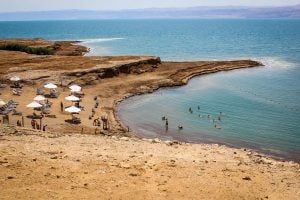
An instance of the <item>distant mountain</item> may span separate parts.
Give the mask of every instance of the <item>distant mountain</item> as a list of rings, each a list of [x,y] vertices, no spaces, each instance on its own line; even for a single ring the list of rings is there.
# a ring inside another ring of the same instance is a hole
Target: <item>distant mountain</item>
[[[274,7],[233,7],[235,6],[227,7],[201,7],[179,8],[160,8],[138,9],[130,10],[108,11],[80,10],[43,11],[29,12],[16,12],[0,13],[0,21],[17,21],[40,20],[74,20],[81,19],[79,20],[96,19],[186,19],[209,18],[239,18],[237,19],[246,18],[263,18],[267,19],[278,18],[300,18],[300,5],[294,5],[296,6]]]

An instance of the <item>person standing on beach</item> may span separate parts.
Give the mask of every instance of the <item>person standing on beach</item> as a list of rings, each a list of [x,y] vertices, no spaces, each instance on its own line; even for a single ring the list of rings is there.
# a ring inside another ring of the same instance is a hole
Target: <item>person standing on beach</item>
[[[43,127],[43,131],[47,131],[46,130],[47,125],[44,125]]]
[[[31,122],[32,128],[35,129],[36,123],[34,119],[32,119]]]
[[[96,119],[94,119],[93,124],[93,126],[96,126],[97,124],[98,118]]]
[[[64,109],[63,103],[64,102],[60,102],[61,112],[63,112],[63,107]]]
[[[21,126],[21,124],[20,120],[17,120],[17,126]]]

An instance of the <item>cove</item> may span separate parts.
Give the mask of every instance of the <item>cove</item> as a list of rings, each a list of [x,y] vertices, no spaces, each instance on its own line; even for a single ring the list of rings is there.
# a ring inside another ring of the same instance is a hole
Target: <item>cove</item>
[[[187,85],[177,88],[161,89],[153,93],[132,97],[120,103],[118,107],[118,114],[122,122],[141,137],[152,138],[159,138],[167,140],[172,139],[195,143],[216,143],[239,148],[246,147],[272,156],[286,159],[299,161],[300,153],[299,138],[300,122],[299,112],[300,108],[297,101],[297,95],[286,89],[284,83],[288,83],[290,80],[282,80],[295,70],[288,70],[284,68],[273,67],[269,65],[263,68],[245,69],[200,76],[193,78]],[[164,115],[168,120],[168,130],[166,130],[165,121],[161,120]],[[182,130],[177,129],[179,125],[183,126]],[[192,112],[188,111],[191,107]]]

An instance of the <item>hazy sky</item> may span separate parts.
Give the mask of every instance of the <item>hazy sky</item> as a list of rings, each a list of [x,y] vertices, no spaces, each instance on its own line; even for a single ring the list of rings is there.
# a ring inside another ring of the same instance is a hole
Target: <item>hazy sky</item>
[[[32,11],[53,10],[76,9],[103,10],[110,10],[129,9],[142,8],[175,7],[181,7],[204,6],[224,6],[228,5],[249,6],[274,6],[289,5],[300,4],[300,0],[0,0],[0,12],[23,11]]]

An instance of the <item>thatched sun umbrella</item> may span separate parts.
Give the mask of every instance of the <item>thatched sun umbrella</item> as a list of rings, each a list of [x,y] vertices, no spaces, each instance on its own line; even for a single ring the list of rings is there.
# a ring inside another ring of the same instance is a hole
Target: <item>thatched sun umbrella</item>
[[[71,92],[80,92],[81,91],[81,87],[78,85],[73,85],[68,88],[71,89]]]

